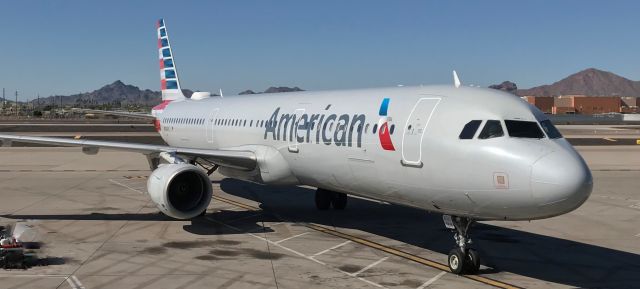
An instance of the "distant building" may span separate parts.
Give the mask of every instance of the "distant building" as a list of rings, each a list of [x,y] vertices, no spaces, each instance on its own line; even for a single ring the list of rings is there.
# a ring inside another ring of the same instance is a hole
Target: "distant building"
[[[574,102],[576,113],[589,115],[593,114],[612,113],[620,113],[622,104],[620,97],[589,97],[585,96],[583,97],[575,97]]]
[[[570,95],[568,96],[560,96],[554,97],[554,104],[552,113],[555,114],[574,114],[576,113],[574,100],[576,96]]]
[[[621,97],[622,104],[621,111],[623,113],[638,113],[638,105],[640,101],[640,98],[634,97]]]
[[[552,97],[542,97],[528,96],[524,96],[523,99],[524,99],[531,104],[535,106],[539,109],[545,114],[549,114],[553,113],[554,102],[554,98]]]

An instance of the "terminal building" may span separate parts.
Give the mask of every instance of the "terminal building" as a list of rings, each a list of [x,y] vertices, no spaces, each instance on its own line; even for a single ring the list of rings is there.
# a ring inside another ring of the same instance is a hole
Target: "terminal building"
[[[564,96],[546,97],[524,96],[522,98],[542,111],[547,114],[578,114],[587,115],[613,113],[638,113],[638,103],[640,99],[636,97],[598,96],[572,95],[562,95]]]

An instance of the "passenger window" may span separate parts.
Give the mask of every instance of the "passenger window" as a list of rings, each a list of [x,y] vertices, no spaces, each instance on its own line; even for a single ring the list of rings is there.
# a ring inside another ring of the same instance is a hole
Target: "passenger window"
[[[540,123],[543,129],[546,133],[549,138],[553,139],[562,138],[562,136],[560,132],[558,130],[550,121],[551,120],[547,120],[540,122]]]
[[[459,139],[471,139],[473,138],[481,123],[481,120],[473,120],[469,122],[463,127],[463,128],[459,136]]]
[[[544,138],[544,134],[538,125],[537,122],[527,121],[505,120],[506,127],[510,137],[523,138],[535,138],[537,139]]]
[[[486,123],[479,136],[479,139],[487,139],[504,136],[504,133],[501,124],[499,120],[488,120]]]

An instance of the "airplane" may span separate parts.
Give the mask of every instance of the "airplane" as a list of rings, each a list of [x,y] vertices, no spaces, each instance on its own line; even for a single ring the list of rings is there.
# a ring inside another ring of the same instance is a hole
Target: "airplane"
[[[476,274],[480,266],[480,258],[471,245],[470,230],[476,221],[508,221],[544,219],[568,213],[582,205],[592,192],[593,179],[587,164],[541,111],[516,96],[497,90],[463,86],[454,71],[454,85],[411,86],[333,91],[292,92],[263,95],[212,96],[206,92],[196,92],[188,99],[182,92],[165,22],[162,18],[156,23],[162,94],[162,102],[147,115],[125,113],[121,114],[152,119],[159,134],[168,145],[157,145],[2,134],[3,146],[13,141],[82,147],[84,154],[95,154],[102,148],[145,153],[153,171],[147,181],[148,194],[161,212],[175,219],[190,219],[204,214],[212,198],[213,190],[209,175],[216,171],[225,176],[267,185],[306,185],[316,188],[315,205],[318,210],[345,209],[350,194],[442,214],[445,226],[454,232],[455,247],[448,254],[448,268],[455,274]]]

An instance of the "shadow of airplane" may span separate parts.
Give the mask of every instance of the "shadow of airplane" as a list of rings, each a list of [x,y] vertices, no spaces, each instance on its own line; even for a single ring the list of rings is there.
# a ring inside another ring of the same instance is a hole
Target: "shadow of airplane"
[[[441,215],[428,213],[418,209],[369,201],[350,197],[347,209],[342,211],[335,210],[319,211],[314,206],[314,190],[300,187],[278,187],[264,186],[233,179],[225,179],[219,183],[222,190],[227,194],[260,202],[264,213],[252,211],[222,211],[209,212],[206,216],[196,218],[183,227],[186,232],[201,235],[243,234],[247,232],[273,232],[271,228],[262,226],[262,222],[279,222],[283,220],[318,224],[331,227],[353,229],[388,238],[443,254],[447,254],[454,244],[451,232],[443,226]],[[483,265],[493,268],[493,272],[504,271],[540,280],[582,288],[640,288],[640,255],[604,247],[486,224],[478,223],[472,230],[474,245],[481,255]],[[60,220],[120,220],[143,221],[177,221],[158,213],[92,213],[65,215],[5,215],[1,217],[15,219]],[[230,224],[233,228],[223,224]]]
[[[640,255],[614,249],[486,224],[478,223],[472,230],[474,245],[481,255],[483,264],[497,271],[505,271],[531,278],[583,288],[640,288]],[[274,213],[290,221],[315,223],[332,227],[354,229],[395,240],[444,254],[454,247],[453,234],[444,227],[440,214],[430,214],[422,210],[396,205],[384,204],[350,197],[347,209],[342,211],[335,210],[321,211],[316,210],[314,200],[315,190],[298,187],[269,187],[232,179],[224,179],[221,183],[221,189],[228,194],[260,202],[263,210]]]

